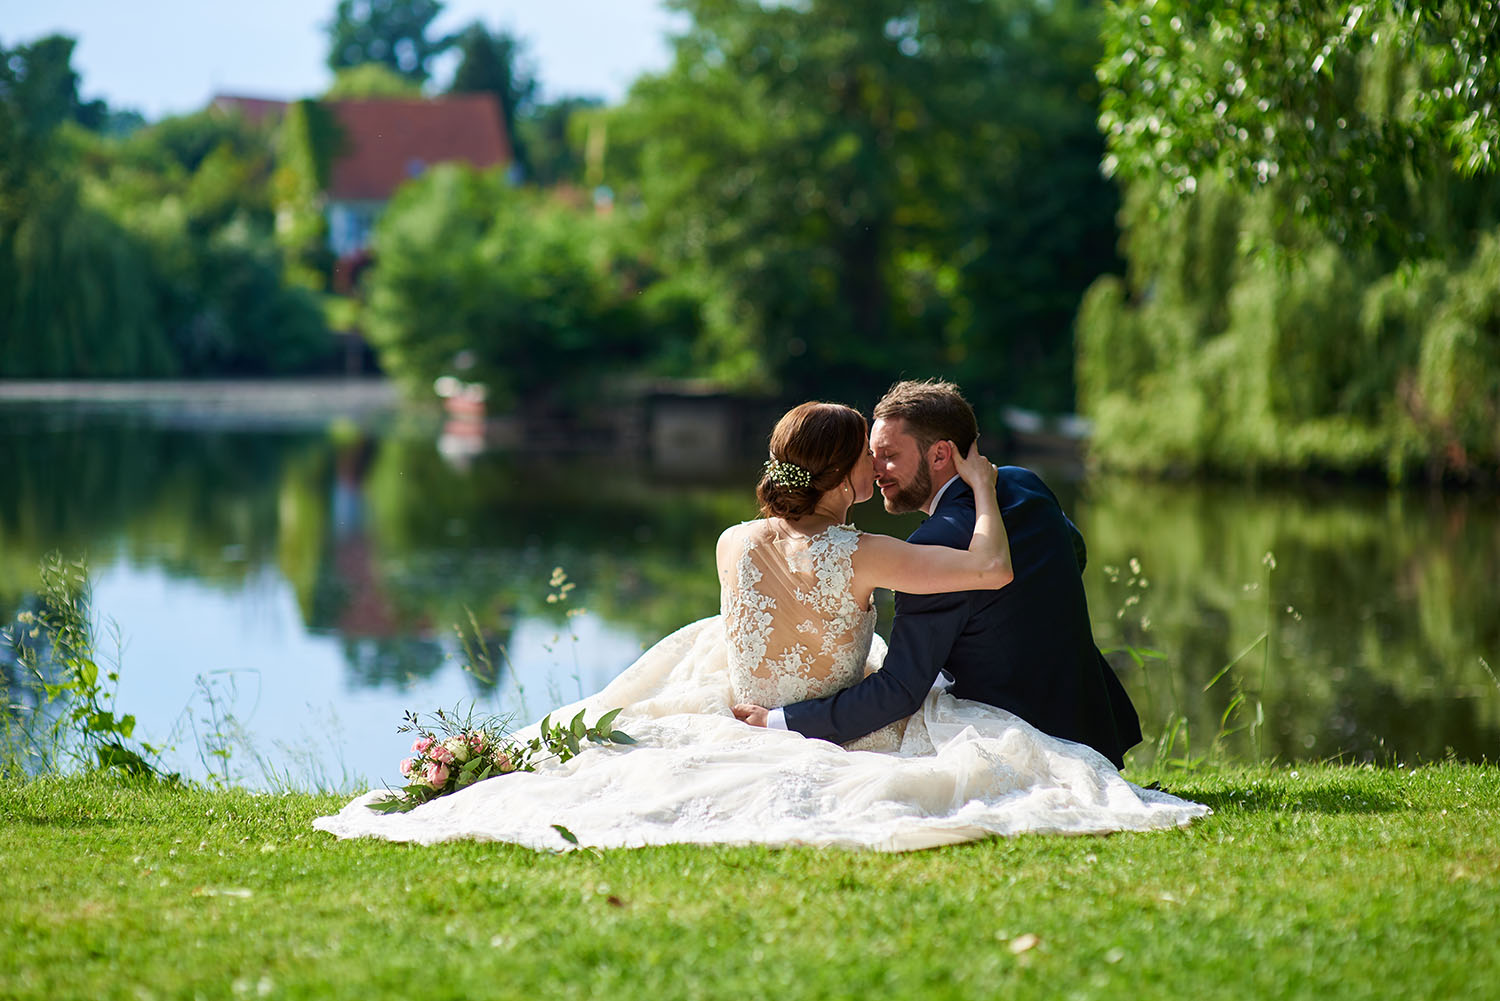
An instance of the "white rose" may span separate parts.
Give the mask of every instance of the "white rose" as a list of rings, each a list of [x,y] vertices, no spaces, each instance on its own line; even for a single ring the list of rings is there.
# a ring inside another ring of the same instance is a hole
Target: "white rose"
[[[460,764],[467,762],[472,756],[471,749],[467,741],[461,737],[456,736],[447,738],[442,745],[452,754],[455,761]]]

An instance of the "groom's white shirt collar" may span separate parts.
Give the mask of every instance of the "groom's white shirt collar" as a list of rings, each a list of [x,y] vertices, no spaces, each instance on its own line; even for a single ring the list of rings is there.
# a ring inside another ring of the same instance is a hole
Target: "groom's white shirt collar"
[[[937,508],[941,500],[945,493],[952,484],[961,478],[956,474],[948,479],[933,497],[930,503],[922,509],[930,517]]]
[[[946,481],[933,497],[929,505],[924,506],[923,510],[929,517],[936,510],[943,496],[949,487],[961,477],[955,474]],[[783,708],[773,708],[768,711],[766,726],[769,729],[787,730]],[[946,689],[951,683],[951,679],[940,672],[934,684],[934,688]]]

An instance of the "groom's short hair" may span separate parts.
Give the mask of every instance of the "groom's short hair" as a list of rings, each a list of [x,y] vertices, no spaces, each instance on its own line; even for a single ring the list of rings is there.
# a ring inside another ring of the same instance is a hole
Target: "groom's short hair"
[[[972,408],[955,384],[941,380],[902,380],[893,385],[875,406],[872,417],[877,420],[901,419],[923,453],[936,441],[953,440],[962,455],[966,453],[977,438],[977,422]]]

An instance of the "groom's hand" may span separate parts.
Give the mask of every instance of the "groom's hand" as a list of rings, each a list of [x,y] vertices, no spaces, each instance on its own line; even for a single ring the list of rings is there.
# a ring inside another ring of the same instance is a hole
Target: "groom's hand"
[[[737,704],[731,708],[734,715],[738,719],[752,726],[765,728],[767,724],[768,709],[758,705],[750,704]]]

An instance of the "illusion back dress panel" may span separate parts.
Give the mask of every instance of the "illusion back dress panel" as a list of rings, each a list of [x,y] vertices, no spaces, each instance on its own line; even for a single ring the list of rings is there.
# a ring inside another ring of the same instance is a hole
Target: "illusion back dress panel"
[[[736,700],[770,708],[833,694],[863,679],[876,621],[876,609],[862,607],[853,596],[853,557],[862,534],[847,525],[836,525],[809,537],[776,531],[770,522],[754,522],[744,525],[731,578],[722,591],[721,608],[728,647],[730,678]]]

